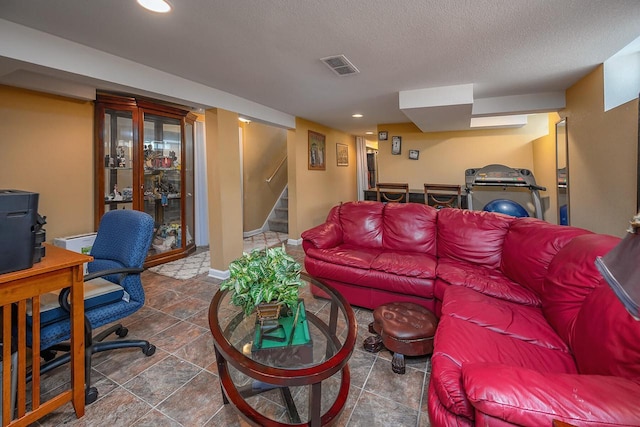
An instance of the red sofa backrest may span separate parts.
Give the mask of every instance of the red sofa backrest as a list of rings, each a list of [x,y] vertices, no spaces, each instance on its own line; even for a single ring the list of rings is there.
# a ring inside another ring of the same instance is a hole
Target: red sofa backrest
[[[442,258],[449,258],[472,263],[496,269],[500,266],[504,240],[510,225],[516,218],[502,214],[480,211],[473,211],[458,209],[446,208],[438,211],[437,224],[437,257]]]
[[[549,265],[543,288],[540,294],[543,312],[546,318],[555,330],[565,342],[569,343],[572,335],[576,318],[587,296],[591,294],[595,288],[601,285],[603,279],[595,265],[595,258],[609,252],[621,239],[609,235],[595,234],[586,234],[577,237],[567,244],[558,252]],[[600,333],[593,333],[599,337]]]
[[[341,226],[343,235],[343,243],[365,248],[382,248],[382,234],[383,230],[382,223],[383,218],[382,213],[384,205],[378,202],[364,201],[342,203],[339,208],[339,222]]]
[[[550,263],[560,249],[577,236],[590,233],[586,230],[574,227],[557,225],[533,218],[520,218],[512,223],[506,235],[502,251],[501,271],[512,280],[533,291],[537,294],[541,295],[545,277]]]
[[[367,201],[358,201],[356,202],[348,202],[332,209],[327,218],[327,222],[334,222],[340,224],[344,244],[376,249],[381,248],[393,250],[417,252],[435,255],[436,251],[436,224],[437,210],[432,207],[421,204],[413,203],[402,204],[398,203],[383,203]]]
[[[436,256],[436,219],[438,211],[434,208],[426,205],[415,203],[399,204],[401,203],[389,203],[384,205],[383,214],[383,225],[382,244],[385,249],[423,253]]]
[[[625,378],[640,384],[640,321],[636,321],[627,311],[603,279],[600,286],[587,296],[577,316],[570,343],[575,357],[579,374],[610,375]]]

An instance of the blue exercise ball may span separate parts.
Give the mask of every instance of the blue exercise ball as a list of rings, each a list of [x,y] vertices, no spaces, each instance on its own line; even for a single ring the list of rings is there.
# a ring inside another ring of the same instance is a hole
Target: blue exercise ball
[[[483,210],[490,212],[495,212],[504,214],[516,217],[529,217],[529,215],[525,208],[519,204],[511,200],[505,199],[496,199],[488,203],[487,203]]]

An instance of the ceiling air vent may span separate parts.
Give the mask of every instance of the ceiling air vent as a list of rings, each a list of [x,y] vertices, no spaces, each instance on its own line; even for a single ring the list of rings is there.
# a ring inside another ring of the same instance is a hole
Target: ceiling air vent
[[[337,56],[326,57],[321,59],[333,72],[340,76],[345,76],[359,73],[359,70],[343,55],[339,55]]]

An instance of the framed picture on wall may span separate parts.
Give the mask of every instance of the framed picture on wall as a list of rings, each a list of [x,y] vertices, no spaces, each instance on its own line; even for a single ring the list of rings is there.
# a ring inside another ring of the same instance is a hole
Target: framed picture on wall
[[[386,141],[388,138],[388,132],[386,131],[379,131],[378,134],[378,139],[381,141]]]
[[[325,135],[309,130],[308,133],[308,170],[326,170],[326,152]]]
[[[418,160],[419,156],[419,150],[409,150],[408,157],[413,160]]]
[[[345,144],[336,143],[336,152],[337,166],[348,166],[348,146]]]
[[[402,140],[401,136],[393,136],[392,138],[391,153],[393,155],[397,155],[401,154],[401,140]]]

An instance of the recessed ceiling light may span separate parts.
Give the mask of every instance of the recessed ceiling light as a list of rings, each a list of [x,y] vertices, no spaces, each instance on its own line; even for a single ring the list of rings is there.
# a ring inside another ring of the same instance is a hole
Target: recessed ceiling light
[[[171,4],[165,0],[137,0],[138,3],[143,7],[151,11],[161,13],[166,13],[172,10]]]
[[[371,135],[375,133],[371,131],[367,131],[368,132],[364,132],[366,133],[364,134]]]
[[[354,118],[362,118],[363,116],[362,114],[358,113],[354,114],[351,116]]]

